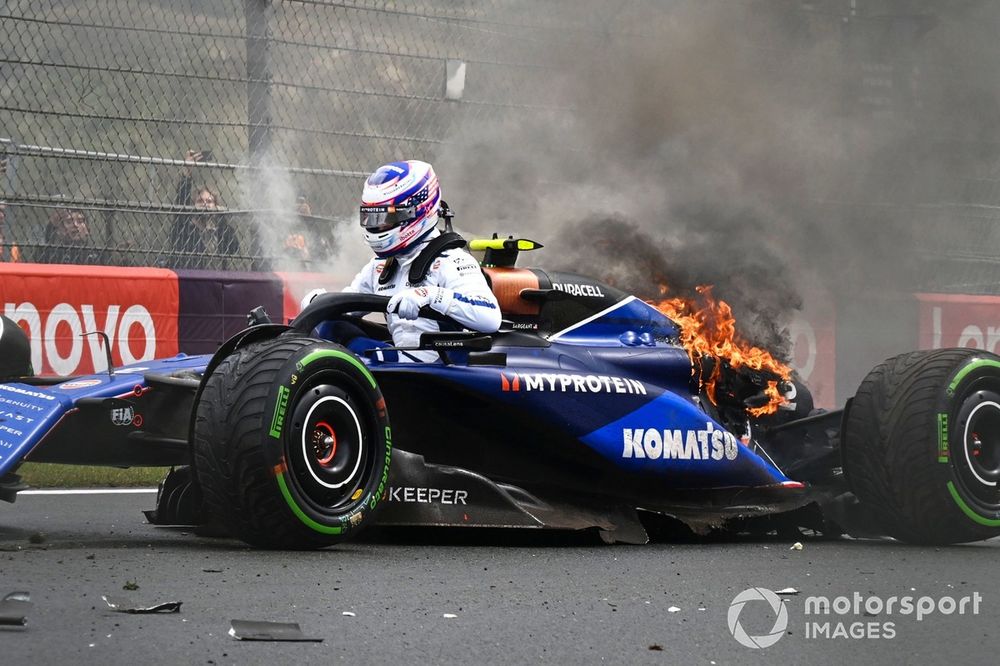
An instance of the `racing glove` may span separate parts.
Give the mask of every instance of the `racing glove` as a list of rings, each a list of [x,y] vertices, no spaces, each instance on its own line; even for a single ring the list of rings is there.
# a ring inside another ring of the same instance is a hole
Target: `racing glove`
[[[320,295],[327,293],[327,290],[322,288],[317,288],[312,290],[305,295],[300,302],[300,312],[306,308],[314,299]]]
[[[390,299],[386,311],[390,313],[395,313],[403,319],[413,320],[418,318],[420,308],[428,304],[439,313],[446,314],[454,295],[451,290],[440,287],[417,287],[399,292]]]

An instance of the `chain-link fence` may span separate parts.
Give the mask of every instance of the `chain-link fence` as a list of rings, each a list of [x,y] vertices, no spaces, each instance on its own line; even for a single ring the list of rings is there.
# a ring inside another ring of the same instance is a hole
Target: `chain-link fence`
[[[338,225],[353,211],[362,178],[380,163],[413,156],[431,160],[450,132],[470,118],[482,119],[529,109],[529,80],[538,74],[522,39],[509,39],[518,26],[489,19],[528,6],[525,2],[325,2],[304,0],[42,1],[16,0],[5,4],[0,20],[3,84],[0,118],[0,147],[5,155],[6,244],[18,246],[23,260],[226,269],[311,268],[334,250]],[[463,86],[463,67],[477,67],[478,77]],[[449,75],[454,91],[445,93]]]
[[[610,3],[584,0],[8,0],[0,11],[0,149],[3,153],[4,260],[241,270],[318,268],[337,251],[342,229],[351,231],[361,179],[380,163],[405,158],[433,160],[446,177],[445,198],[461,195],[469,224],[551,230],[552,219],[575,220],[599,208],[652,217],[663,208],[731,197],[734,209],[754,208],[809,230],[787,253],[827,240],[806,221],[822,220],[850,232],[882,226],[897,234],[927,234],[919,255],[934,265],[922,287],[995,292],[1000,276],[994,249],[1000,178],[993,122],[943,122],[958,107],[997,110],[988,51],[974,51],[957,61],[940,44],[971,46],[982,3],[908,0],[737,0]],[[770,153],[761,143],[800,145],[808,126],[810,152]],[[638,194],[622,184],[650,174],[654,157],[660,164]],[[897,133],[873,152],[873,137],[887,126]],[[667,193],[648,196],[651,181]],[[837,174],[824,176],[828,161]]]

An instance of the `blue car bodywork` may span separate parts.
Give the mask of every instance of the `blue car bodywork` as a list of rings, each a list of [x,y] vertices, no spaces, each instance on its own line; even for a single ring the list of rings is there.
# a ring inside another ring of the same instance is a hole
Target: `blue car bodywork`
[[[599,528],[616,541],[645,541],[636,512],[670,515],[694,526],[717,526],[726,521],[792,511],[841,490],[834,448],[821,432],[839,421],[839,413],[780,421],[759,421],[748,417],[741,402],[719,410],[705,397],[696,365],[678,341],[677,327],[659,311],[641,300],[583,277],[534,271],[540,289],[519,291],[521,298],[539,303],[538,312],[506,314],[503,328],[491,336],[457,333],[432,337],[422,347],[439,351],[440,363],[387,362],[372,351],[359,354],[384,394],[394,434],[392,472],[379,522],[387,524]],[[231,350],[286,326],[251,327],[212,356],[177,356],[61,381],[22,377],[0,385],[0,498],[12,501],[20,486],[15,473],[22,460],[113,466],[189,464],[188,435],[201,377]],[[312,333],[319,319],[304,316],[299,332]],[[583,284],[574,295],[551,285]]]

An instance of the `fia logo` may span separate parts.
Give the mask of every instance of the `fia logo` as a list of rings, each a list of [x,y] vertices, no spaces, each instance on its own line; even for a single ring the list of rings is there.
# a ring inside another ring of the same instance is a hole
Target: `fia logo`
[[[110,414],[113,425],[118,426],[124,426],[131,425],[135,417],[134,407],[128,405],[127,407],[115,408],[111,410]]]

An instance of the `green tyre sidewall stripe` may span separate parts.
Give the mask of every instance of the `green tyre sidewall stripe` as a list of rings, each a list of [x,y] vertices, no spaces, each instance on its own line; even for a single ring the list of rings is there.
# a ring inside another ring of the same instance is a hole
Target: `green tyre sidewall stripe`
[[[304,524],[315,531],[325,534],[338,535],[343,532],[343,528],[339,526],[326,526],[317,522],[304,513],[294,500],[285,480],[285,473],[276,476],[281,492],[286,501],[293,512],[299,519]]]
[[[994,519],[986,517],[977,512],[962,496],[961,492],[954,482],[958,475],[955,465],[962,462],[955,462],[955,456],[951,455],[952,449],[948,437],[956,433],[959,428],[949,429],[949,417],[947,413],[939,413],[939,429],[943,424],[943,429],[939,430],[939,442],[938,461],[942,463],[951,463],[950,474],[954,479],[947,481],[946,487],[951,498],[965,516],[974,522],[985,527],[996,528],[1000,527],[1000,519]],[[973,360],[959,370],[952,379],[946,390],[946,400],[950,401],[955,398],[955,392],[962,382],[976,371],[990,368],[1000,371],[1000,361],[986,358],[981,358]],[[959,402],[953,406],[957,414],[963,404]]]
[[[377,383],[367,367],[351,354],[333,349],[325,349],[311,352],[297,362],[297,366],[299,366],[303,369],[308,365],[317,359],[330,357],[342,359],[354,365],[366,378],[372,387],[377,389]]]
[[[973,371],[983,367],[991,367],[1000,369],[1000,362],[990,359],[978,359],[963,367],[955,376],[949,385],[947,390],[948,396],[953,396],[955,388],[961,383],[961,381]]]
[[[987,518],[982,516],[973,510],[963,499],[952,481],[948,481],[947,486],[949,492],[952,498],[965,515],[973,521],[981,525],[988,527],[1000,527],[1000,520]]]

